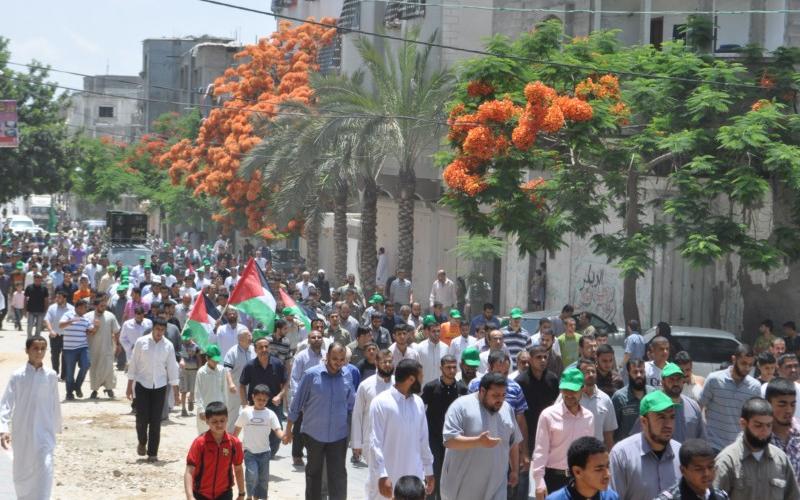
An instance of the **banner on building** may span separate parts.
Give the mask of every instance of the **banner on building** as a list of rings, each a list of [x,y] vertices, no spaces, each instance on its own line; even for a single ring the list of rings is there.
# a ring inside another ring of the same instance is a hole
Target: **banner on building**
[[[17,104],[15,100],[0,100],[0,148],[7,147],[19,147],[19,133],[17,109]]]

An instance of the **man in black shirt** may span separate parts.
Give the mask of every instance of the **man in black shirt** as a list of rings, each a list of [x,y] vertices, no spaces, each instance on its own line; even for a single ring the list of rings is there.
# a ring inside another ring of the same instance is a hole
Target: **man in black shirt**
[[[34,283],[27,286],[24,293],[25,297],[25,309],[27,313],[27,335],[29,339],[32,335],[32,331],[35,325],[35,335],[41,335],[45,313],[49,305],[47,288],[42,284],[43,280],[41,273],[37,271],[34,275]]]
[[[543,410],[554,403],[559,394],[559,377],[547,369],[548,349],[540,344],[529,349],[530,357],[529,369],[517,376],[516,381],[520,386],[529,407],[525,411],[525,419],[529,430],[528,437],[528,450],[534,450],[536,431],[540,415]],[[529,473],[520,474],[520,481],[517,491],[528,493]],[[523,457],[522,463],[526,468],[530,466],[530,456]]]
[[[429,438],[429,445],[434,459],[433,466],[435,479],[435,487],[433,495],[429,498],[439,499],[439,486],[445,452],[443,444],[443,427],[446,413],[449,407],[458,397],[467,394],[467,386],[461,381],[455,379],[457,371],[457,362],[455,357],[449,354],[442,357],[440,363],[441,377],[426,384],[423,389],[422,399],[426,406],[426,414]]]
[[[359,371],[361,380],[363,381],[368,377],[376,373],[376,366],[378,350],[377,344],[370,342],[363,348],[364,358],[354,364]]]
[[[270,354],[270,338],[262,337],[255,341],[256,357],[247,363],[243,369],[239,382],[240,384],[239,391],[242,408],[253,404],[252,393],[256,385],[263,384],[268,386],[271,394],[275,395],[268,403],[267,407],[277,414],[280,420],[284,419],[282,404],[287,386],[287,374],[283,362],[275,356]],[[272,457],[276,455],[280,444],[280,439],[272,430],[269,438]]]
[[[63,291],[69,304],[73,305],[73,299],[74,293],[78,290],[78,286],[73,282],[72,275],[69,271],[65,270],[64,273],[64,280],[61,286],[57,287],[55,291]]]

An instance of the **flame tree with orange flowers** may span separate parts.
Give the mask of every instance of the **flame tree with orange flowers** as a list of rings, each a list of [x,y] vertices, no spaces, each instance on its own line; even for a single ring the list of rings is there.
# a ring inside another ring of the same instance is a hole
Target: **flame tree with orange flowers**
[[[559,22],[547,22],[514,41],[498,36],[490,40],[486,49],[493,55],[465,61],[460,72],[460,83],[449,109],[449,150],[438,154],[446,187],[445,203],[455,211],[461,224],[470,234],[487,235],[497,231],[514,236],[522,255],[539,250],[558,251],[569,233],[591,238],[593,250],[617,264],[623,277],[623,314],[626,320],[639,319],[635,283],[652,265],[654,247],[674,241],[683,257],[696,265],[706,265],[730,253],[738,253],[744,266],[766,271],[800,256],[800,124],[796,108],[799,77],[792,68],[800,61],[799,49],[777,49],[768,61],[752,49],[738,62],[719,61],[679,42],[664,43],[662,47],[622,47],[614,32],[596,32],[587,37],[566,40]],[[769,231],[753,229],[753,213],[769,200],[780,214]],[[668,187],[654,197],[645,193],[644,181],[662,178]],[[603,225],[614,214],[623,222],[620,230],[610,232]],[[645,218],[644,210],[649,204],[665,216]]]
[[[257,118],[268,119],[273,117],[281,104],[288,101],[308,103],[313,93],[308,82],[310,73],[318,70],[317,56],[320,49],[331,42],[335,34],[334,21],[328,17],[320,21],[330,27],[307,23],[294,26],[288,21],[279,22],[277,31],[255,44],[246,46],[234,57],[241,62],[238,66],[226,70],[214,83],[213,94],[221,105],[212,109],[203,123],[195,140],[182,140],[170,148],[161,158],[161,164],[167,168],[174,183],[182,183],[196,192],[219,199],[221,210],[213,218],[227,228],[242,228],[268,239],[273,239],[284,233],[300,230],[299,226],[279,228],[270,219],[266,197],[262,190],[260,172],[256,171],[248,178],[237,175],[241,162],[248,151],[261,141],[263,130],[259,130]]]

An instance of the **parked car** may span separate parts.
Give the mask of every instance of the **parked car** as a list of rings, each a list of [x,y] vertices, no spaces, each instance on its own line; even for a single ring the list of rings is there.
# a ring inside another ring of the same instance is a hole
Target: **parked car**
[[[147,246],[131,244],[132,245],[113,245],[109,248],[108,255],[109,264],[110,263],[116,264],[120,260],[124,266],[131,268],[139,264],[139,257],[144,255],[148,262],[150,261],[151,251]]]
[[[546,310],[544,311],[527,312],[523,314],[522,321],[522,327],[532,334],[538,331],[541,319],[557,316],[562,312],[559,310]],[[591,315],[591,324],[599,332],[605,332],[609,334],[610,342],[619,337],[624,337],[625,332],[624,329],[619,329],[614,322],[609,322],[598,315],[590,311],[586,311]],[[579,314],[585,311],[581,311],[572,315],[577,323]]]
[[[305,269],[305,259],[300,256],[300,252],[295,249],[287,249],[273,249],[271,253],[272,257],[272,269],[276,271],[289,272],[295,267],[299,267],[301,271]]]
[[[16,233],[23,233],[35,234],[39,232],[44,232],[44,229],[36,225],[30,217],[23,215],[12,215],[8,217],[7,222],[11,230]]]
[[[693,362],[692,373],[705,377],[712,372],[720,369],[724,364],[729,363],[733,354],[741,343],[732,333],[716,329],[686,326],[677,326],[671,325],[671,334],[680,345],[682,349],[688,352]],[[655,327],[648,330],[644,333],[645,342],[650,342],[655,336]]]

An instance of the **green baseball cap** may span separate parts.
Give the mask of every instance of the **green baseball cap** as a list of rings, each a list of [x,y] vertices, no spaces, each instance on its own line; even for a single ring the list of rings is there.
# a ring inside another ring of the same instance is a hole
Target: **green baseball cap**
[[[171,275],[173,271],[172,267],[168,265],[165,265],[163,269],[164,274]]]
[[[222,359],[219,347],[215,344],[211,344],[205,349],[205,353],[208,358],[217,362],[221,362]]]
[[[16,265],[16,269],[20,269],[20,270],[24,268],[24,262],[22,261],[17,261]]]
[[[480,366],[480,353],[476,347],[467,347],[462,353],[461,357],[461,361],[468,366],[475,367]]]
[[[146,256],[144,255],[140,255],[138,258],[138,260],[146,260]]]
[[[287,316],[290,315],[294,316],[295,314],[294,310],[292,308],[288,307],[284,307],[281,312],[283,316]]]
[[[267,337],[271,337],[272,333],[264,329],[255,329],[252,333],[253,341],[255,341],[261,338]]]
[[[521,309],[519,308],[514,308],[510,310],[509,316],[513,319],[518,319],[522,318],[523,313]]]
[[[571,368],[564,371],[561,376],[559,385],[559,389],[562,389],[572,391],[580,391],[584,384],[584,377],[582,372],[577,368]]]
[[[107,270],[114,271],[116,271],[117,268],[116,267],[114,264],[111,264],[107,266]]]
[[[680,367],[676,364],[668,361],[662,370],[661,375],[662,379],[668,377],[675,375],[679,375],[684,376],[684,374]]]
[[[206,266],[210,266],[211,264],[210,260],[208,259],[204,259],[203,261],[203,265]]]
[[[434,316],[429,314],[429,315],[424,316],[422,321],[423,327],[426,327],[434,325],[438,323]]]
[[[449,314],[450,316],[450,318],[461,319],[462,317],[460,312],[456,309],[451,309]]]
[[[661,391],[655,391],[646,395],[640,402],[640,415],[643,416],[651,412],[658,413],[677,406],[680,404],[674,403],[670,397]]]
[[[152,268],[151,264],[145,264],[144,267],[145,270],[151,270]]]
[[[379,303],[383,305],[384,299],[380,294],[375,294],[369,299],[368,303],[373,304]]]

